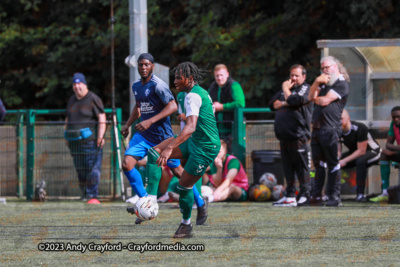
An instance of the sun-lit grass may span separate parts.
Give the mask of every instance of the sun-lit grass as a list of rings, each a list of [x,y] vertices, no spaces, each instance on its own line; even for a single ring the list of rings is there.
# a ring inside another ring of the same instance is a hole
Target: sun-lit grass
[[[209,218],[205,226],[194,226],[194,238],[184,240],[175,240],[171,238],[180,223],[180,214],[176,204],[161,204],[159,215],[152,221],[137,225],[133,224],[136,217],[125,212],[126,204],[121,202],[105,202],[101,205],[89,205],[77,201],[62,202],[31,203],[23,201],[9,202],[5,205],[0,205],[0,265],[47,265],[51,266],[86,265],[124,266],[128,265],[191,266],[266,266],[323,265],[344,266],[355,263],[361,266],[387,266],[400,263],[400,237],[399,232],[400,206],[394,205],[387,206],[346,202],[342,208],[311,207],[295,208],[272,207],[270,202],[264,203],[212,203],[209,207]],[[119,252],[69,251],[46,252],[38,250],[38,243],[49,242],[74,245],[103,244],[107,243],[124,245],[133,244],[159,244],[173,244],[178,241],[184,244],[204,244],[205,251],[190,252],[186,251],[141,252],[124,250]],[[193,222],[196,217],[196,210],[193,210]]]

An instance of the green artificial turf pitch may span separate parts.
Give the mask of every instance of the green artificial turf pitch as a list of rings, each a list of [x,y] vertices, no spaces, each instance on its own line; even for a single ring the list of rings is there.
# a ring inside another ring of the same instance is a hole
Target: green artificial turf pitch
[[[138,225],[133,224],[137,216],[126,213],[126,204],[122,202],[104,202],[100,205],[91,205],[75,201],[35,203],[22,201],[8,201],[7,204],[0,204],[0,266],[68,266],[72,265],[79,266],[117,266],[138,265],[161,266],[314,266],[334,265],[343,266],[354,264],[361,266],[397,266],[400,261],[400,205],[362,204],[348,201],[340,208],[316,207],[272,207],[271,202],[259,203],[250,202],[240,203],[210,203],[209,208],[209,218],[204,226],[193,226],[193,239],[177,240],[171,238],[178,227],[181,219],[179,210],[174,203],[160,204],[159,214],[154,220]],[[185,245],[194,244],[204,245],[204,251],[151,251],[141,252],[128,250],[99,252],[95,251],[39,251],[39,243],[53,243],[53,245],[47,244],[47,249],[70,245],[108,244],[125,246],[129,244],[174,244],[178,241]],[[196,218],[196,209],[193,213],[193,222]]]

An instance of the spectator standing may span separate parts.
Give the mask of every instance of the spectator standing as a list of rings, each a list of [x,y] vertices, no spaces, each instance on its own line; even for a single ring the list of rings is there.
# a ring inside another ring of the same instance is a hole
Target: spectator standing
[[[290,79],[282,83],[282,90],[275,94],[270,102],[270,106],[271,110],[276,110],[274,129],[276,137],[280,140],[281,155],[283,167],[287,184],[285,197],[273,203],[274,206],[296,206],[309,205],[310,192],[311,188],[310,177],[310,157],[311,159],[309,144],[310,136],[310,128],[312,108],[312,102],[309,101],[308,97],[310,89],[310,85],[306,82],[306,69],[297,63],[290,68]],[[297,201],[295,193],[295,180],[296,174],[299,181],[300,187],[300,193]]]
[[[230,76],[226,65],[222,64],[217,64],[214,69],[214,75],[215,81],[210,85],[209,92],[215,108],[216,114],[217,122],[224,121],[224,123],[217,123],[218,129],[221,139],[223,139],[227,142],[228,146],[228,151],[230,151],[232,138],[232,124],[234,120],[234,110],[237,108],[245,108],[245,97],[241,85]]]
[[[100,204],[98,198],[98,187],[100,182],[102,159],[102,150],[105,141],[104,136],[106,128],[106,118],[102,101],[95,93],[89,91],[85,77],[82,73],[74,73],[72,81],[74,94],[69,100],[66,112],[66,126],[65,137],[68,142],[68,144],[78,176],[80,186],[82,193],[82,200],[86,201],[90,204]]]
[[[340,192],[341,186],[341,174],[338,156],[339,139],[341,135],[341,115],[348,98],[349,90],[349,77],[346,70],[339,60],[332,56],[328,56],[321,59],[321,70],[322,74],[316,78],[310,89],[309,100],[314,102],[315,106],[312,117],[312,123],[313,127],[311,140],[312,156],[314,166],[316,170],[314,183],[311,196],[310,203],[323,205],[322,195],[322,191],[325,181],[325,168],[328,167],[328,175],[326,191],[328,197],[327,206],[341,206]]]

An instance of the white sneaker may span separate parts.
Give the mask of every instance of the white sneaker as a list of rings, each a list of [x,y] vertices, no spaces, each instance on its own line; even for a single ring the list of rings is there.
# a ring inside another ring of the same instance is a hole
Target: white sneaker
[[[140,196],[136,195],[135,196],[130,198],[126,200],[126,203],[130,203],[134,204],[138,201],[139,197]]]
[[[163,203],[167,202],[170,198],[168,192],[166,193],[157,199],[157,202]]]
[[[321,199],[325,202],[327,202],[329,199],[330,198],[326,195],[323,195]]]
[[[308,198],[303,196],[301,196],[297,202],[297,206],[308,206],[310,203]]]
[[[275,202],[273,202],[273,206],[286,206],[290,207],[290,206],[294,207],[297,206],[297,202],[295,197],[284,197],[279,200]]]

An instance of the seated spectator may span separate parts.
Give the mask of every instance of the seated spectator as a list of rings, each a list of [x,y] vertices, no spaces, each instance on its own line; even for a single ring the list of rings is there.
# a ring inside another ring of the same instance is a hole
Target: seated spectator
[[[208,174],[209,181],[215,189],[212,196],[208,196],[209,202],[230,200],[235,201],[247,201],[248,178],[242,165],[238,159],[235,156],[227,154],[227,144],[221,139],[221,148],[219,153],[214,161],[214,163],[210,166]],[[202,181],[206,183],[206,181]]]
[[[373,138],[364,124],[355,121],[351,121],[347,110],[343,110],[341,118],[342,130],[341,142],[339,147],[340,155],[341,153],[342,143],[350,150],[341,155],[339,163],[342,169],[347,168],[356,167],[356,172],[357,194],[356,201],[361,202],[366,202],[367,198],[364,194],[368,167],[378,163],[381,155],[381,149],[378,143]]]
[[[390,161],[400,162],[400,106],[396,106],[391,109],[392,122],[391,122],[387,138],[386,146],[382,152],[380,164],[380,168],[382,183],[382,194],[374,198],[371,198],[370,201],[375,202],[388,202],[388,194],[387,190],[389,186],[390,170]],[[394,141],[396,141],[397,145],[394,144]]]

